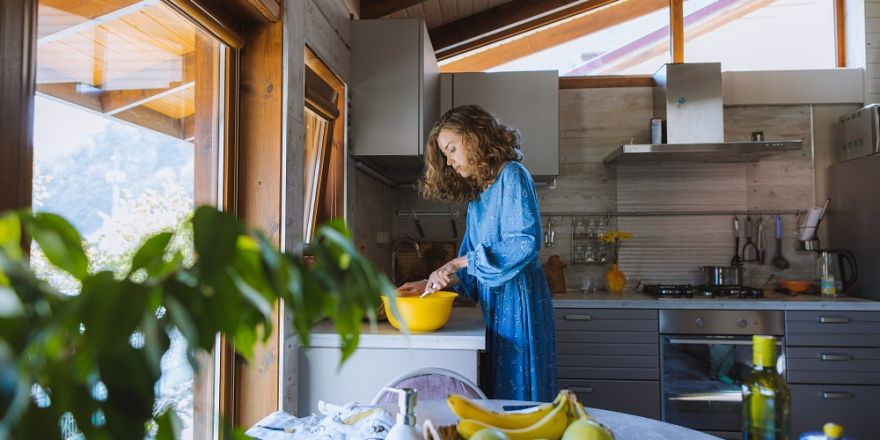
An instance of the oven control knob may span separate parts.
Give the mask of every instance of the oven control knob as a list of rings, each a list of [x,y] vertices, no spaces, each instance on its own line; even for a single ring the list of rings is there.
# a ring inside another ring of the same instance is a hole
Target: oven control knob
[[[746,328],[748,324],[747,320],[742,318],[737,321],[737,326],[740,328]]]
[[[699,317],[694,320],[694,325],[700,328],[703,328],[705,324],[705,322],[703,318]]]

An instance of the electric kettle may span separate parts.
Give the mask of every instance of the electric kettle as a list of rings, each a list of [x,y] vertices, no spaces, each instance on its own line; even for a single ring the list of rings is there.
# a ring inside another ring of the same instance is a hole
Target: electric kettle
[[[860,275],[858,265],[855,256],[850,250],[838,249],[817,250],[816,271],[816,275],[818,279],[830,276],[838,283],[838,290],[844,291],[853,285],[858,279]]]

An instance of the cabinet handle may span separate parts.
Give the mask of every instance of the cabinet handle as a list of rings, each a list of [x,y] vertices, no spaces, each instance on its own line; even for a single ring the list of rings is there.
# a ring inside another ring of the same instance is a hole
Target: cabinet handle
[[[821,398],[826,399],[851,399],[855,396],[851,393],[847,392],[821,392]]]
[[[822,316],[820,317],[819,318],[819,323],[847,323],[850,321],[848,317],[842,316],[844,317],[838,316]]]
[[[591,315],[570,315],[566,314],[568,315],[564,315],[564,320],[577,321],[589,321],[593,320]]]
[[[586,387],[570,387],[570,389],[576,392],[591,393],[593,392],[593,388],[588,386]]]
[[[849,361],[853,358],[851,354],[835,353],[821,353],[818,358],[823,361]]]

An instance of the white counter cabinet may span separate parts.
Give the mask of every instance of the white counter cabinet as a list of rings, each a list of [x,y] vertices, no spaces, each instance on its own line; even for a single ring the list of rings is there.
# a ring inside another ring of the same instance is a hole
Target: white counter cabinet
[[[372,332],[368,323],[363,324],[358,348],[342,367],[338,368],[340,356],[339,338],[330,322],[323,322],[316,326],[311,337],[311,347],[301,349],[299,356],[299,385],[298,399],[299,415],[303,416],[317,411],[318,400],[340,405],[352,401],[368,403],[378,391],[392,379],[402,374],[419,368],[434,367],[450,369],[477,383],[478,373],[477,368],[478,352],[485,349],[485,326],[479,308],[455,307],[446,325],[436,332],[405,335],[392,327],[386,322],[379,323],[377,330]]]

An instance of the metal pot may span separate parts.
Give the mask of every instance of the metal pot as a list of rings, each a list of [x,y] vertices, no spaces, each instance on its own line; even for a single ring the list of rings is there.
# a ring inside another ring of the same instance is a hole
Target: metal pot
[[[742,266],[702,266],[698,268],[703,271],[704,277],[704,284],[711,286],[740,286],[742,283]]]

